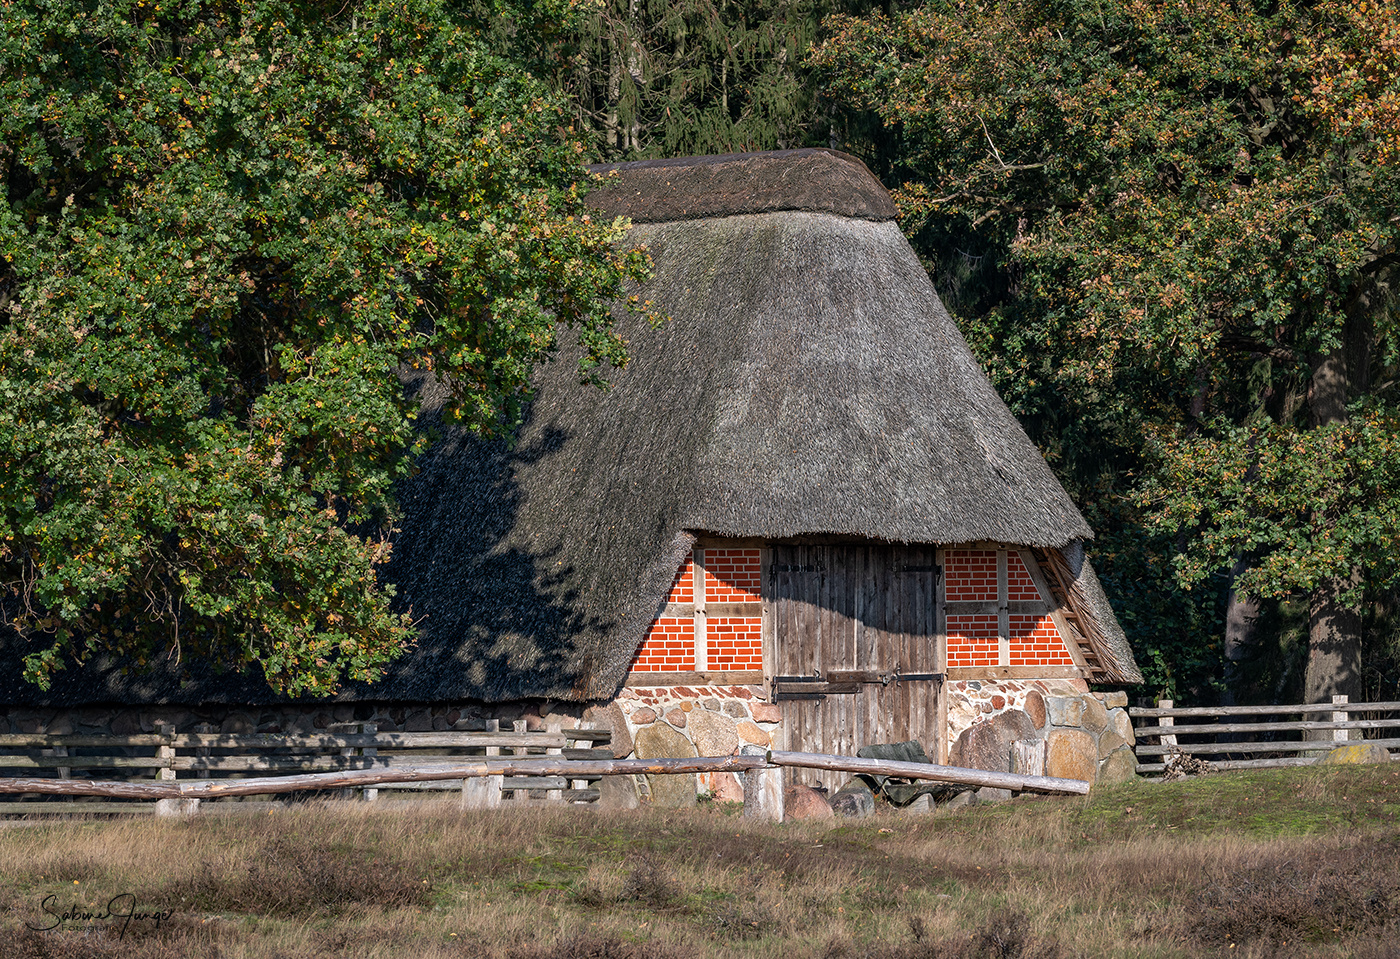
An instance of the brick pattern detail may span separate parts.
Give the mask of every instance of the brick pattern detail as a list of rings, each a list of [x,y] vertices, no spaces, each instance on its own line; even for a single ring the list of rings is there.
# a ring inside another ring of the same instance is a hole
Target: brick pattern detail
[[[945,555],[944,568],[945,598],[947,602],[970,601],[995,601],[997,597],[997,554],[995,550],[962,550],[948,550]]]
[[[721,603],[756,602],[761,601],[760,588],[760,550],[756,548],[749,549],[729,548],[708,548],[703,551],[706,576],[705,595],[706,603]]]
[[[1072,666],[1074,663],[1052,619],[1048,616],[1038,616],[1014,614],[1010,616],[1009,661],[1010,666]]]
[[[673,581],[670,593],[667,600],[668,603],[694,603],[694,584],[693,573],[694,569],[693,554],[687,554]]]
[[[947,663],[949,667],[998,666],[999,657],[998,624],[996,615],[949,615],[947,619]],[[993,568],[993,597],[995,593],[995,569]],[[995,554],[993,554],[993,567],[995,566]]]
[[[664,672],[690,671],[695,668],[694,624],[692,619],[661,617],[653,623],[636,656],[631,667],[633,671]]]
[[[1042,598],[1023,562],[1018,553],[1008,551],[1008,601],[1013,602],[1042,602]]]
[[[706,637],[709,669],[714,670],[759,670],[763,668],[762,656],[761,617],[710,617],[706,623]]]
[[[705,568],[705,598],[708,603],[760,602],[760,549],[709,548],[704,550]],[[762,668],[761,617],[709,617],[705,623],[708,670],[754,670]],[[632,664],[632,670],[642,672],[673,672],[695,670],[695,635],[693,619],[661,617],[653,623]],[[668,598],[668,603],[687,604],[695,602],[693,553],[686,558],[674,578]]]

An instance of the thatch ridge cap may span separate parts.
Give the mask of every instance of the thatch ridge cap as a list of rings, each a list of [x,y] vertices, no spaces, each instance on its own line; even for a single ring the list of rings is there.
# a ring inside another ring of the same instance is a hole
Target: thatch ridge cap
[[[887,191],[861,160],[853,156],[825,148],[806,148],[797,150],[730,154],[708,157],[688,157],[594,165],[589,170],[605,178],[586,198],[587,206],[605,214],[628,217],[635,223],[669,222],[747,214],[793,211],[817,212],[880,222],[896,219],[897,211]]]

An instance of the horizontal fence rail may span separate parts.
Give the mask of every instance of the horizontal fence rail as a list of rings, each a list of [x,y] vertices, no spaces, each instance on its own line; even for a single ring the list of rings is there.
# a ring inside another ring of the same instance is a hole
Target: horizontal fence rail
[[[1128,712],[1134,722],[1139,774],[1162,774],[1171,757],[1178,754],[1205,759],[1215,768],[1224,770],[1308,765],[1336,746],[1364,742],[1400,751],[1400,734],[1400,702],[1351,703],[1347,696],[1334,696],[1330,703],[1248,706],[1175,707],[1172,700],[1159,700],[1156,707],[1131,707]]]
[[[187,781],[216,784],[242,782],[259,773],[322,773],[396,770],[432,762],[462,762],[479,757],[550,758],[559,761],[612,760],[610,729],[565,729],[558,725],[530,731],[523,720],[504,731],[495,719],[479,723],[480,728],[417,732],[379,732],[374,723],[342,723],[312,733],[220,733],[207,728],[177,734],[173,727],[160,725],[157,732],[120,735],[20,733],[0,735],[0,793],[25,795],[21,801],[0,802],[0,814],[131,811],[151,808],[149,803],[93,803],[74,798],[80,795],[121,798],[121,792],[14,789],[18,781],[71,781],[82,778],[106,786],[170,784]],[[597,801],[599,777],[579,766],[572,777],[515,775],[500,784],[503,801],[520,803]],[[391,777],[379,785],[340,787],[342,798],[380,799],[380,788],[403,793],[463,789],[463,782]],[[210,795],[233,796],[258,795],[256,791],[216,791]]]
[[[543,782],[559,788],[582,777],[620,775],[668,775],[713,772],[745,773],[744,817],[781,821],[785,813],[782,770],[785,766],[827,769],[1056,794],[1087,794],[1091,783],[1076,780],[993,772],[957,767],[807,753],[769,751],[762,755],[737,755],[718,757],[603,760],[548,758],[493,759],[466,763],[439,763],[243,779],[138,782],[0,777],[0,792],[68,797],[81,796],[154,802],[157,815],[189,815],[205,800],[241,796],[447,782],[461,788],[461,807],[472,809],[502,807],[501,794],[506,788],[539,788]],[[127,811],[128,807],[100,811]],[[88,811],[75,805],[73,811]]]

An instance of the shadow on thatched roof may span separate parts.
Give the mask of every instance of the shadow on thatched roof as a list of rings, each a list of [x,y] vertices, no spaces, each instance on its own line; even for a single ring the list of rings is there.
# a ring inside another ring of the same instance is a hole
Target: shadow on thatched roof
[[[422,639],[379,687],[348,690],[344,698],[406,700],[604,699],[615,694],[696,533],[779,539],[824,534],[899,543],[952,544],[987,540],[1058,549],[1093,533],[985,377],[897,225],[888,195],[859,161],[829,150],[622,164],[589,200],[595,210],[636,220],[630,239],[651,249],[656,277],[642,292],[673,318],[656,331],[630,316],[619,320],[632,355],[607,392],[580,386],[569,352],[539,372],[536,397],[513,448],[450,429],[426,458],[422,472],[400,490],[406,513],[389,575],[421,620]],[[174,696],[245,702],[246,689],[203,682]],[[436,384],[420,384],[430,419]]]

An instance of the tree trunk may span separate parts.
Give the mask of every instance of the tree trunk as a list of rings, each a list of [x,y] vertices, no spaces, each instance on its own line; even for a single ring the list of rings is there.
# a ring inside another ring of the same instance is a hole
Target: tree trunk
[[[1255,628],[1260,609],[1258,600],[1241,594],[1234,585],[1249,566],[1242,557],[1235,563],[1231,573],[1232,584],[1227,601],[1224,650],[1225,666],[1225,688],[1220,698],[1221,705],[1234,705],[1240,702],[1258,701],[1256,685],[1241,664],[1250,659],[1255,640]]]
[[[1319,584],[1310,598],[1309,651],[1304,681],[1305,703],[1325,702],[1334,694],[1357,695],[1361,658],[1361,621],[1358,609],[1348,608],[1341,600],[1341,593],[1360,584],[1361,570],[1353,569],[1349,575],[1328,579]],[[1311,423],[1314,429],[1347,421],[1347,402],[1367,389],[1369,376],[1373,300],[1374,291],[1356,290],[1349,299],[1341,345],[1328,354],[1314,354],[1308,399]]]
[[[1360,573],[1357,569],[1349,579],[1329,579],[1315,589],[1310,599],[1310,630],[1309,651],[1305,675],[1304,701],[1308,703],[1327,702],[1334,694],[1353,696],[1360,694],[1359,684],[1361,660],[1361,618],[1359,612],[1344,605],[1340,600],[1339,593],[1360,583]]]

